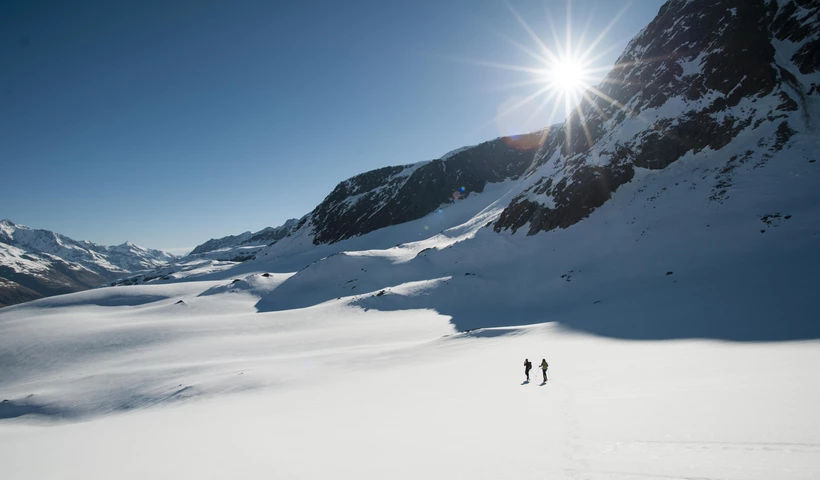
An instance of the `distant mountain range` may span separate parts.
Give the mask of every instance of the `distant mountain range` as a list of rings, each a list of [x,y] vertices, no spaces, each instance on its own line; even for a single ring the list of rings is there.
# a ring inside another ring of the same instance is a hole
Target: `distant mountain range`
[[[99,245],[88,241],[77,241],[55,232],[27,227],[5,219],[0,222],[0,307],[16,304],[48,296],[79,291],[111,284],[131,284],[163,279],[171,279],[190,271],[199,272],[205,268],[217,269],[253,258],[257,251],[286,237],[297,227],[299,219],[290,219],[280,226],[209,240],[193,249],[187,256],[181,257],[158,250],[144,248],[129,242],[114,246]]]
[[[86,241],[78,241],[51,231],[26,227],[5,219],[0,222],[0,307],[45,296],[74,292],[99,286],[116,279],[136,272],[155,268],[175,259],[175,256],[162,251],[144,248],[129,242],[114,246],[105,246]]]
[[[133,285],[180,280],[190,276],[195,276],[212,273],[227,269],[238,263],[253,259],[257,252],[282,240],[290,235],[299,225],[299,219],[289,219],[282,225],[275,227],[268,227],[256,232],[248,231],[238,235],[231,235],[216,239],[211,239],[195,248],[187,255],[148,271],[142,272],[111,282],[111,285]]]
[[[234,252],[243,257],[249,254],[249,251],[239,252],[234,251],[239,247],[259,247],[266,246],[281,239],[286,237],[295,228],[298,223],[298,219],[289,219],[283,225],[276,227],[269,227],[254,233],[248,231],[238,235],[227,236],[217,239],[211,239],[193,249],[188,256],[194,256],[221,251],[225,252],[227,257],[230,257]]]

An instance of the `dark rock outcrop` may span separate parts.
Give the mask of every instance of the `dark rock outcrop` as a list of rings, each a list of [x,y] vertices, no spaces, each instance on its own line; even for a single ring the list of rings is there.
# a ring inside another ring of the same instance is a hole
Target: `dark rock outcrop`
[[[31,289],[25,287],[17,283],[2,277],[0,277],[0,308],[37,299],[44,296]]]
[[[482,192],[487,184],[518,178],[531,164],[535,153],[544,140],[544,131],[516,137],[500,138],[458,151],[449,157],[419,164],[384,168],[364,173],[340,183],[307,217],[304,228],[311,228],[314,244],[333,243],[382,228],[418,219],[430,213],[443,204],[475,192]]]

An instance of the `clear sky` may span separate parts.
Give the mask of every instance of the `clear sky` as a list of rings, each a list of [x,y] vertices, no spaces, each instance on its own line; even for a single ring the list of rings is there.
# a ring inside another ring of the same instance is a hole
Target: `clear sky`
[[[560,51],[567,38],[567,24],[573,44],[587,46],[604,33],[589,55],[594,67],[611,66],[631,38],[657,14],[663,0],[571,0],[568,14],[567,0],[503,1],[464,0],[339,2],[335,1],[71,1],[4,0],[0,5],[0,218],[102,244],[133,243],[180,253],[208,239],[276,225],[309,212],[341,180],[373,168],[432,159],[458,147],[546,126],[561,120],[565,111],[548,103],[539,111],[543,94],[510,111],[548,82],[527,69],[544,69],[534,55],[541,48],[516,17],[516,13],[552,52]],[[606,72],[588,71],[588,82],[595,84]]]

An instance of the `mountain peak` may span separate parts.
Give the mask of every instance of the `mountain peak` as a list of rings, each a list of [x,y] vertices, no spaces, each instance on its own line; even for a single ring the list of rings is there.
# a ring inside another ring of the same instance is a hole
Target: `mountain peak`
[[[16,231],[21,227],[8,219],[4,219],[0,221],[0,238],[7,237],[11,237],[14,233]]]
[[[105,246],[86,241],[78,241],[49,230],[29,228],[15,223],[8,219],[2,219],[0,223],[0,246],[7,250],[6,255],[0,255],[0,267],[4,267],[4,275],[44,296],[77,291],[102,285],[132,272],[149,270],[164,265],[175,257],[164,252],[146,249],[128,241],[118,246]]]
[[[26,225],[18,224],[7,218],[6,219],[0,220],[0,225],[1,225],[12,228],[19,229],[28,229],[28,227],[24,226]]]

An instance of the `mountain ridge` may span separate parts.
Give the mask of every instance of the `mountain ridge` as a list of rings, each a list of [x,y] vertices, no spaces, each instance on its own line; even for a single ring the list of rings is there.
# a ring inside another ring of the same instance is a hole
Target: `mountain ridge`
[[[237,235],[231,235],[219,238],[212,238],[194,248],[188,255],[190,256],[202,254],[221,249],[241,246],[246,245],[267,245],[273,242],[280,240],[289,234],[298,223],[299,219],[292,218],[287,220],[281,225],[277,227],[267,227],[256,232],[247,231]]]
[[[813,75],[793,74],[778,53],[785,48],[775,45],[778,35],[787,36],[778,26],[794,1],[780,5],[769,1],[730,1],[713,4],[675,0],[665,3],[657,17],[632,40],[596,94],[587,99],[559,128],[549,133],[527,174],[539,179],[514,199],[493,228],[514,231],[529,223],[528,234],[573,225],[604,203],[615,189],[632,179],[635,168],[663,169],[689,153],[717,152],[741,135],[760,137],[758,150],[730,159],[721,167],[725,172],[715,184],[713,200],[725,199],[733,170],[744,164],[760,166],[785,147],[795,133],[812,133],[810,102],[816,102],[818,61],[811,66]],[[813,6],[799,21],[800,25],[814,25],[798,40],[808,45],[816,41],[820,2],[804,2]]]
[[[144,248],[127,241],[119,245],[106,246],[83,240],[79,241],[49,230],[35,229],[4,219],[0,222],[0,278],[5,279],[0,285],[0,307],[42,296],[48,296],[79,291],[96,287],[134,272],[156,268],[176,258],[175,256],[158,250]]]
[[[522,188],[492,225],[495,231],[514,233],[526,225],[528,234],[568,227],[587,217],[605,202],[619,186],[632,180],[636,168],[663,169],[684,156],[720,150],[741,135],[760,136],[760,152],[727,156],[714,183],[713,201],[726,200],[733,170],[761,166],[786,146],[795,134],[813,134],[816,129],[812,111],[820,96],[817,74],[820,59],[811,48],[820,42],[820,3],[815,0],[733,0],[715,3],[675,0],[663,4],[656,18],[631,40],[612,70],[563,123],[515,137],[503,137],[450,151],[439,159],[410,165],[382,167],[344,180],[297,226],[315,245],[330,244],[417,219],[472,193],[481,193],[486,184],[521,179]]]

